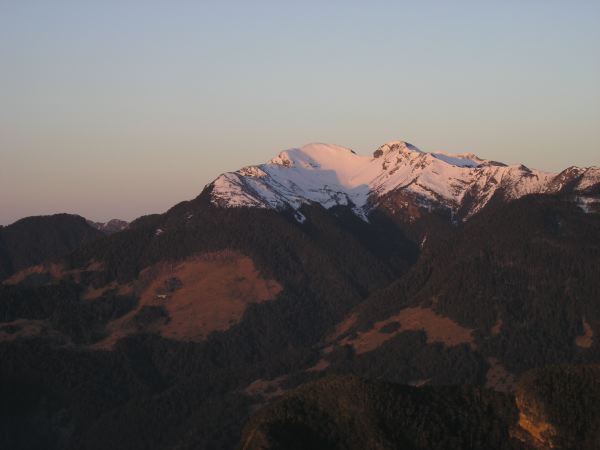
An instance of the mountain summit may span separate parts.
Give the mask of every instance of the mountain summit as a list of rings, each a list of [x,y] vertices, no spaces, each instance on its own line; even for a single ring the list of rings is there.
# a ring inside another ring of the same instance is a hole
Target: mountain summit
[[[408,218],[414,219],[415,211],[438,209],[446,211],[454,218],[459,220],[468,218],[485,206],[493,197],[498,196],[505,200],[514,200],[527,194],[563,191],[568,188],[578,193],[600,182],[600,168],[581,169],[570,168],[558,174],[529,169],[522,165],[510,165],[483,159],[471,153],[456,154],[423,152],[413,145],[403,141],[392,141],[381,146],[370,156],[359,155],[350,149],[335,145],[315,143],[284,151],[267,163],[248,167],[221,175],[209,186],[213,203],[223,207],[251,207],[281,209],[291,208],[296,210],[304,203],[318,203],[327,208],[339,205],[350,206],[356,214],[365,219],[373,209],[382,206],[393,212],[400,210],[413,211]]]

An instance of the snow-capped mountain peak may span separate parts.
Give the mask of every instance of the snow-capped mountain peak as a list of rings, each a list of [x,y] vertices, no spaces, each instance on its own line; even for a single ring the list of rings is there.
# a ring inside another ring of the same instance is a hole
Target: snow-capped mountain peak
[[[372,209],[381,206],[394,211],[405,208],[413,217],[419,209],[445,209],[452,215],[467,218],[483,207],[497,194],[509,200],[531,193],[558,192],[571,180],[577,178],[578,190],[600,182],[599,170],[570,168],[558,175],[530,169],[522,165],[508,165],[483,159],[472,153],[453,154],[442,152],[427,153],[404,141],[392,141],[381,146],[370,156],[359,155],[349,148],[328,144],[316,143],[283,151],[267,163],[223,174],[210,185],[212,202],[223,207],[251,207],[281,209],[291,208],[296,210],[304,203],[318,203],[327,208],[338,205],[348,205],[365,220]]]
[[[339,204],[363,207],[369,193],[368,186],[362,185],[357,178],[372,158],[357,155],[352,150],[338,146],[326,144],[310,144],[302,147],[284,151],[267,163],[257,166],[247,167],[239,171],[223,174],[213,182],[212,198],[214,203],[227,207],[247,206],[278,209],[289,207],[296,209],[303,203],[317,202],[329,207]]]

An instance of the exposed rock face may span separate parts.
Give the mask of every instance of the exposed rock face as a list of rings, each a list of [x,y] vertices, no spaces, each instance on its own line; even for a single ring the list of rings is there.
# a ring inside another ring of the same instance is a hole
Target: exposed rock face
[[[600,442],[600,365],[586,365],[584,366],[559,366],[529,371],[519,381],[515,397],[515,403],[519,411],[518,425],[514,431],[514,436],[522,441],[539,449],[584,450],[596,450]]]
[[[531,444],[536,448],[543,449],[548,449],[555,448],[555,441],[557,432],[554,426],[550,423],[544,409],[544,405],[540,401],[521,391],[516,396],[516,404],[519,410],[519,415],[518,428],[515,433],[520,439]]]
[[[129,226],[129,222],[123,220],[117,219],[113,219],[106,222],[95,222],[88,220],[88,224],[102,232],[109,235],[114,233],[119,232],[125,229]]]

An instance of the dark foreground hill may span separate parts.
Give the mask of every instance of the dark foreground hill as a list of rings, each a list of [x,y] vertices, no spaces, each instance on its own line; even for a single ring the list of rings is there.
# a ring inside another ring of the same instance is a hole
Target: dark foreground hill
[[[480,388],[452,387],[428,387],[418,388],[374,381],[365,381],[352,377],[328,377],[317,382],[305,385],[259,413],[246,426],[239,448],[246,450],[286,449],[291,450],[309,449],[320,450],[346,449],[350,450],[377,449],[385,450],[402,449],[458,450],[492,448],[500,450],[512,450],[529,448],[510,435],[510,429],[518,422],[518,412],[509,396]]]
[[[299,388],[273,404],[256,413],[246,426],[238,448],[242,450],[282,450],[389,449],[418,450],[519,449],[597,450],[600,442],[600,366],[565,366],[530,371],[521,378],[515,395],[499,393],[484,388],[463,386],[413,387],[375,381],[369,381],[347,376],[331,376]]]

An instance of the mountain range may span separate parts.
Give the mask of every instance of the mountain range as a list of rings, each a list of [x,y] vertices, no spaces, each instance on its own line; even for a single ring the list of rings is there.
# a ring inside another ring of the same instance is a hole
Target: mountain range
[[[181,202],[164,213],[141,217],[130,223],[94,224],[76,215],[30,218],[0,229],[0,379],[4,401],[0,411],[0,443],[9,448],[79,449],[304,448],[522,448],[597,449],[600,433],[597,378],[600,350],[595,334],[600,331],[600,169],[571,167],[557,174],[482,159],[473,154],[424,153],[409,143],[394,141],[380,147],[369,157],[339,146],[318,143],[284,151],[267,163],[220,175],[193,200]]]
[[[373,209],[383,205],[393,212],[404,210],[408,219],[414,219],[419,209],[446,211],[454,220],[465,220],[483,208],[496,196],[508,201],[530,194],[545,193],[582,193],[600,182],[600,169],[571,167],[558,174],[532,170],[522,165],[508,165],[494,161],[485,160],[471,153],[456,154],[438,153],[425,153],[407,142],[395,141],[380,146],[371,157],[358,155],[352,150],[335,145],[311,144],[282,152],[266,164],[246,167],[238,171],[221,175],[211,185],[213,203],[223,207],[236,207],[241,206],[279,209],[290,208],[297,210],[304,203],[318,203],[327,208],[343,205],[351,207],[354,212],[365,219]]]

